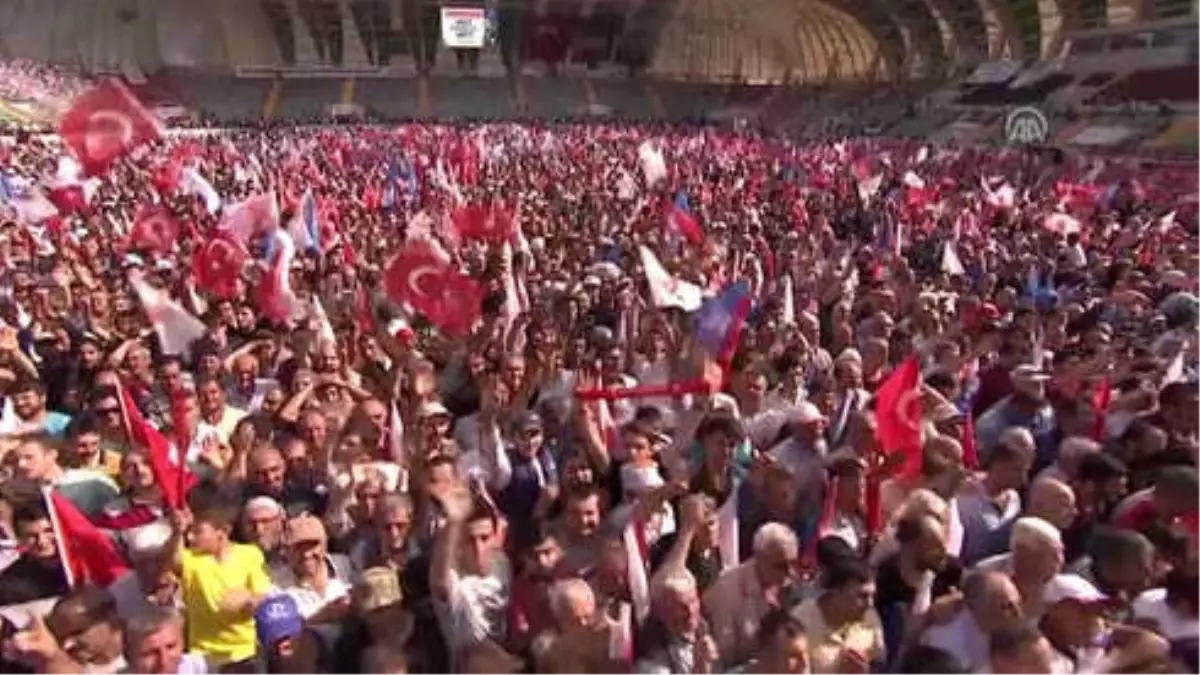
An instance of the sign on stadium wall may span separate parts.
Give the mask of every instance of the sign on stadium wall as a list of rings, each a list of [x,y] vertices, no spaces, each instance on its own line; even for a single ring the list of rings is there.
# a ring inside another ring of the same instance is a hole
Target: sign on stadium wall
[[[484,8],[442,7],[441,12],[442,38],[445,45],[450,48],[465,49],[480,49],[484,47],[487,31],[487,21]]]

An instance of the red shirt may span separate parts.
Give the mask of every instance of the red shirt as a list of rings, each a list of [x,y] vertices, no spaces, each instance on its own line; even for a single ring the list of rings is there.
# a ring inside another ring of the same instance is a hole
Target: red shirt
[[[1136,494],[1129,498],[1129,503],[1120,507],[1113,517],[1114,524],[1121,528],[1144,532],[1153,525],[1159,523],[1172,527],[1176,526],[1190,536],[1194,536],[1200,523],[1200,513],[1194,511],[1184,514],[1171,523],[1164,522],[1164,518],[1157,510],[1153,497],[1153,490],[1147,490],[1140,494]]]
[[[122,498],[104,508],[93,520],[99,528],[117,531],[129,529],[145,525],[160,519],[165,515],[161,507],[156,504],[134,503],[127,496]]]

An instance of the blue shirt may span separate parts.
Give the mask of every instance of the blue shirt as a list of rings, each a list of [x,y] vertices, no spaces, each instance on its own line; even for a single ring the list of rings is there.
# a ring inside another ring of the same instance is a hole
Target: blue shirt
[[[68,415],[58,412],[52,411],[48,411],[44,423],[44,430],[46,434],[57,439],[64,438],[68,427],[72,418]]]
[[[536,458],[525,457],[511,448],[507,450],[512,467],[512,476],[510,481],[497,497],[497,506],[509,519],[509,527],[519,531],[530,527],[535,507],[540,497],[543,485],[558,484],[557,466],[548,448],[542,446]]]

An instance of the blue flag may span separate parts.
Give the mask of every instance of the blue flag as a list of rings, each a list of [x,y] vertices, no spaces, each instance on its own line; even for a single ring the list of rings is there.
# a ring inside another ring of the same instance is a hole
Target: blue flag
[[[750,288],[747,282],[740,281],[725,288],[719,296],[706,300],[697,312],[694,323],[694,343],[706,352],[719,363],[727,363],[736,349],[740,335],[751,309],[752,301]]]

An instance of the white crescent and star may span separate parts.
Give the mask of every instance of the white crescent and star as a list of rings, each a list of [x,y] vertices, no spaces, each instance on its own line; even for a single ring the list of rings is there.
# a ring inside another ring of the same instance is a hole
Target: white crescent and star
[[[432,297],[437,289],[430,290],[422,285],[425,279],[431,276],[436,277],[441,276],[442,271],[436,267],[430,264],[425,264],[414,268],[408,273],[407,280],[407,290],[413,295],[415,300],[424,300]]]
[[[913,430],[919,430],[921,418],[921,398],[922,392],[919,388],[905,390],[898,398],[895,410],[897,418],[907,427]]]
[[[227,242],[221,239],[217,239],[210,242],[206,251],[207,267],[211,273],[216,274],[225,271],[225,268],[232,262],[234,250],[232,246]]]
[[[84,143],[87,154],[92,157],[101,157],[115,152],[128,146],[134,135],[133,123],[129,116],[121,112],[113,110],[99,110],[92,113],[87,119],[85,131]],[[114,141],[118,147],[113,147]]]

